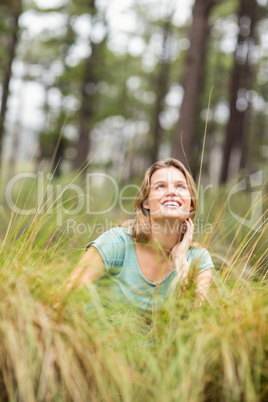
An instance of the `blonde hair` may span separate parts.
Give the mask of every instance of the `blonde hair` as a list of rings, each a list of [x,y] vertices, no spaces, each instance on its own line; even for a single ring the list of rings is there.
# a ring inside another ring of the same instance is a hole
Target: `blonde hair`
[[[190,213],[191,218],[193,219],[197,210],[197,195],[194,181],[191,175],[185,167],[181,162],[173,158],[170,158],[164,161],[159,161],[150,166],[146,172],[141,186],[136,197],[135,202],[135,209],[136,215],[134,220],[124,222],[123,226],[131,227],[132,231],[132,235],[135,239],[137,243],[148,243],[150,238],[151,229],[150,218],[150,214],[148,210],[143,207],[143,204],[146,200],[149,194],[151,183],[151,177],[157,170],[165,168],[174,167],[182,172],[185,177],[191,197],[191,205],[193,208]]]

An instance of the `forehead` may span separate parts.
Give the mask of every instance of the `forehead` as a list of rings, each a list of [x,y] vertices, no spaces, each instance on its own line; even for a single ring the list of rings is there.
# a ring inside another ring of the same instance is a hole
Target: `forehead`
[[[162,168],[153,173],[153,175],[151,177],[151,184],[152,184],[158,181],[172,181],[170,182],[181,181],[186,182],[186,179],[182,171],[174,167],[169,167],[167,168]]]

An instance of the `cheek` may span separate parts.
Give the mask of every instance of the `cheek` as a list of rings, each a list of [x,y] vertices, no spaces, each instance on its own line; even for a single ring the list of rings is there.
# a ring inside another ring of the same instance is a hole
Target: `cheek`
[[[162,198],[164,193],[164,191],[156,191],[158,192],[153,192],[149,194],[148,199],[151,202],[155,202],[153,201],[158,200]]]
[[[187,206],[189,207],[190,210],[190,208],[193,209],[192,204],[192,199],[190,194],[188,193],[189,194],[185,195],[185,198],[187,202]]]

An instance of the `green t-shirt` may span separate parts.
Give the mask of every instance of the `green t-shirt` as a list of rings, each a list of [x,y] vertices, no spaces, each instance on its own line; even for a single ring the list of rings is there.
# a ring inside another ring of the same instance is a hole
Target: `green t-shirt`
[[[140,269],[138,263],[134,243],[132,237],[127,234],[128,229],[120,227],[115,227],[104,233],[95,240],[87,245],[87,247],[94,246],[99,252],[104,262],[106,271],[112,279],[111,285],[110,294],[117,296],[122,296],[122,300],[126,299],[130,302],[145,310],[151,310],[156,303],[156,300],[160,300],[167,297],[170,285],[176,274],[174,268],[169,275],[159,282],[151,282],[145,278]],[[214,267],[210,255],[206,249],[199,247],[191,247],[188,252],[187,259],[190,265],[200,273],[206,270]]]

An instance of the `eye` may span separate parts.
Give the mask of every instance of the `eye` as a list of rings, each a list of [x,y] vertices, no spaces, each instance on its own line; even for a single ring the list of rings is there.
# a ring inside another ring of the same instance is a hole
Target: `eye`
[[[156,187],[157,190],[161,190],[165,188],[164,184],[158,184]]]
[[[185,184],[181,183],[180,182],[177,186],[177,188],[186,189],[187,188]]]

